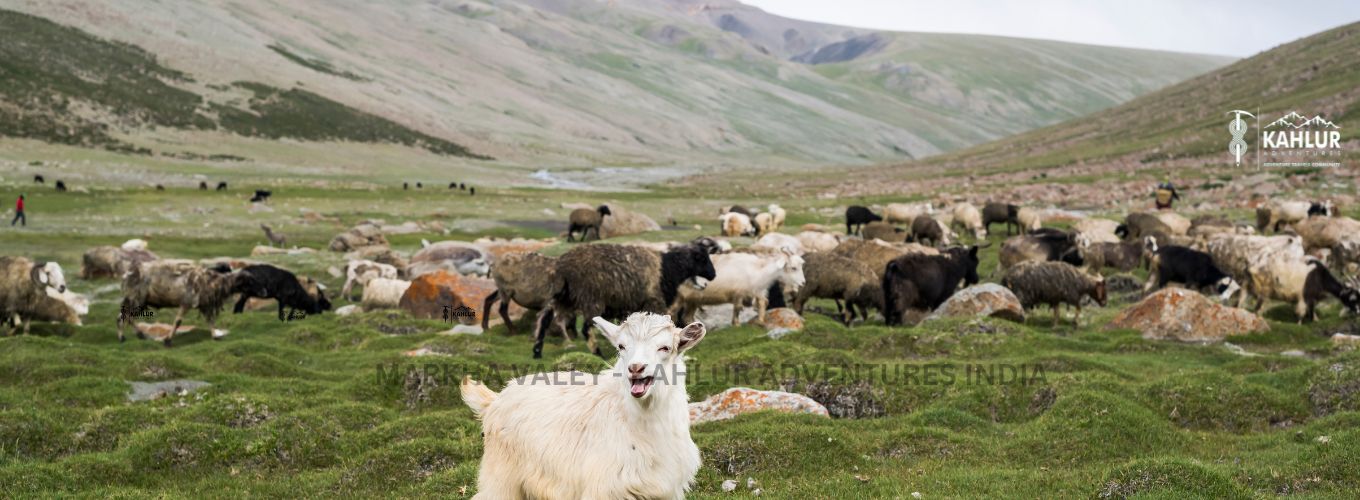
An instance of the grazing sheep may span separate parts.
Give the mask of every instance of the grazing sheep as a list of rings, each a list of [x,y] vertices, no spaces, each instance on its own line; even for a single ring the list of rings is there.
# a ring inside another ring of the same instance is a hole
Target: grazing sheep
[[[45,180],[44,176],[40,175],[35,175],[34,178],[34,182],[38,184],[45,184]]]
[[[218,183],[215,189],[217,191],[224,191],[228,189],[228,183],[224,181]]]
[[[897,258],[887,264],[881,282],[885,323],[889,325],[902,325],[906,311],[910,309],[930,311],[936,308],[954,294],[960,283],[971,285],[977,283],[978,246],[967,247],[955,247],[946,249],[939,255],[908,254]]]
[[[876,221],[883,221],[882,217],[874,213],[869,209],[865,207],[852,205],[847,208],[845,214],[847,230],[847,234],[859,234],[855,228],[862,228],[866,224]]]
[[[203,191],[207,191],[209,189],[206,181],[200,181],[199,186],[199,190]]]
[[[416,184],[416,188],[419,189],[423,189],[423,183],[421,182],[417,182]]]
[[[939,251],[933,248],[912,243],[908,244],[890,244],[886,243],[851,239],[843,242],[831,251],[838,254],[866,264],[875,271],[876,276],[881,279],[888,262],[903,255],[912,254],[939,255]]]
[[[753,222],[756,229],[756,235],[762,235],[767,234],[774,231],[773,215],[769,213],[760,213],[753,218]]]
[[[286,246],[287,240],[285,235],[274,232],[271,227],[265,224],[261,224],[260,226],[270,243],[271,247],[277,246],[282,247]]]
[[[919,244],[940,247],[951,245],[953,240],[954,236],[948,226],[928,215],[924,215],[916,218],[912,225],[911,234],[913,239]]]
[[[501,303],[499,313],[509,332],[514,334],[514,326],[509,315],[509,305],[512,301],[527,309],[542,311],[548,307],[555,282],[556,259],[535,252],[504,255],[491,268],[491,276],[496,285],[496,290],[484,300],[482,316],[482,326],[484,330],[488,328],[492,307],[498,299]]]
[[[690,322],[701,306],[728,304],[733,306],[732,326],[738,326],[743,303],[754,302],[759,323],[764,323],[769,301],[768,294],[771,287],[778,281],[786,291],[795,292],[804,285],[803,259],[786,250],[772,252],[719,254],[710,257],[717,276],[702,286],[686,283],[678,288],[677,298],[667,313],[678,315],[682,322]]]
[[[1300,237],[1291,235],[1262,236],[1229,234],[1224,233],[1209,237],[1203,246],[1203,251],[1210,255],[1217,267],[1232,276],[1235,281],[1245,286],[1251,283],[1251,270],[1265,262],[1281,259],[1294,260],[1303,260],[1305,253]],[[1245,305],[1246,293],[1238,297],[1237,308]]]
[[[1116,243],[1122,240],[1114,233],[1119,226],[1118,222],[1109,219],[1091,218],[1087,218],[1076,221],[1072,226],[1072,231],[1083,236],[1093,244],[1104,243]]]
[[[908,241],[912,235],[908,231],[888,223],[880,221],[867,223],[861,230],[862,236],[865,240],[879,240],[890,243],[904,243]]]
[[[1004,270],[1026,261],[1063,261],[1078,267],[1084,264],[1075,234],[1054,230],[1042,230],[1024,235],[1019,235],[1009,238],[1004,242],[999,254],[1000,270]]]
[[[882,310],[882,286],[873,270],[867,265],[844,256],[831,253],[818,252],[806,254],[804,266],[805,283],[794,296],[793,307],[801,316],[808,298],[824,298],[836,300],[838,305],[844,300],[845,305],[841,310],[843,324],[849,326],[855,315],[855,307],[859,308],[860,317],[867,319],[867,308],[871,307]]]
[[[936,213],[931,203],[914,204],[896,203],[889,203],[884,210],[884,220],[891,224],[900,224],[911,227],[914,220],[918,217],[924,215],[930,215]]]
[[[52,322],[79,326],[83,324],[80,316],[88,314],[88,298],[67,290],[61,294],[53,296],[44,293],[36,296],[36,301],[23,318],[23,333],[27,336],[30,321]]]
[[[411,257],[410,263],[406,268],[406,277],[411,280],[420,276],[442,270],[453,272],[463,275],[485,276],[489,274],[491,258],[482,248],[470,243],[455,241],[444,241],[427,245]]]
[[[66,282],[60,265],[55,262],[35,262],[27,258],[5,256],[0,258],[0,323],[12,321],[17,317],[22,324],[24,333],[28,333],[30,320],[48,316],[45,298],[57,298],[66,292]]]
[[[1208,215],[1204,215],[1191,220],[1191,225],[1186,234],[1198,240],[1205,240],[1217,234],[1231,234],[1248,235],[1256,233],[1254,226],[1236,224],[1226,218]]]
[[[272,192],[267,190],[256,190],[254,195],[249,201],[253,203],[256,202],[265,202],[272,196]]]
[[[950,211],[953,219],[951,223],[951,227],[955,227],[961,230],[970,232],[976,240],[983,240],[987,238],[987,230],[982,221],[981,211],[971,203],[963,202],[954,205]]]
[[[476,192],[476,191],[475,187],[470,187],[468,188],[469,196],[475,196]]]
[[[1091,297],[1103,308],[1107,303],[1107,292],[1104,279],[1098,275],[1093,276],[1069,264],[1062,262],[1044,261],[1046,262],[1026,262],[1008,269],[1000,283],[1013,292],[1027,311],[1038,305],[1045,304],[1049,305],[1053,312],[1053,325],[1057,325],[1059,318],[1059,304],[1068,304],[1076,309],[1076,314],[1073,319],[1073,326],[1079,326],[1083,297]]]
[[[803,231],[795,235],[805,252],[822,252],[834,250],[841,243],[842,239],[839,235],[824,232],[814,231]]]
[[[1304,201],[1274,201],[1269,204],[1258,208],[1256,212],[1256,229],[1263,234],[1268,230],[1279,232],[1282,226],[1290,226],[1314,216],[1320,215],[1330,217],[1333,211],[1330,201],[1325,201],[1321,203]]]
[[[778,230],[782,228],[786,219],[786,211],[776,204],[771,204],[766,208],[772,217],[772,231]]]
[[[1347,217],[1337,217],[1317,216],[1308,218],[1293,225],[1293,230],[1301,237],[1306,252],[1312,253],[1324,250],[1329,251],[1332,264],[1341,267],[1360,261],[1360,221]]]
[[[724,207],[719,210],[719,215],[722,215],[730,213],[736,213],[744,215],[748,217],[748,218],[753,216],[754,212],[749,209],[744,207],[740,205],[733,205],[728,207]]]
[[[731,237],[754,235],[756,230],[749,216],[735,211],[721,215],[719,218],[722,236]]]
[[[547,323],[556,319],[562,323],[578,316],[590,317],[601,316],[620,317],[634,311],[662,313],[674,303],[681,283],[692,280],[696,288],[701,289],[717,276],[708,250],[692,245],[679,246],[661,254],[642,248],[620,245],[592,244],[573,248],[558,258],[550,311],[540,319],[535,335],[534,358],[541,358],[542,346]],[[582,330],[591,352],[601,354],[594,337],[590,332],[590,324],[585,324]]]
[[[772,250],[786,249],[790,250],[794,255],[803,256],[806,252],[800,239],[791,235],[780,233],[770,233],[760,237],[752,246],[753,248],[774,249]]]
[[[178,331],[184,316],[190,309],[196,309],[208,323],[214,340],[223,336],[228,332],[216,329],[215,320],[231,293],[236,276],[224,269],[206,269],[189,260],[168,259],[144,263],[133,268],[125,277],[122,284],[122,301],[117,325],[120,343],[125,340],[123,328],[134,316],[150,308],[177,307],[178,311],[171,332]],[[171,346],[172,334],[162,339],[166,347]]]
[[[1021,233],[1029,233],[1037,230],[1042,227],[1042,217],[1038,210],[1027,207],[1022,207],[1017,210],[1016,219]]]
[[[232,292],[240,295],[233,309],[234,314],[241,314],[249,298],[275,299],[278,303],[278,316],[280,321],[292,320],[298,310],[308,315],[314,315],[330,309],[331,305],[324,293],[325,287],[308,278],[300,278],[291,272],[271,265],[260,264],[245,267],[237,273]],[[290,310],[285,318],[285,308]]]
[[[1185,247],[1173,245],[1158,247],[1154,237],[1149,242],[1149,250],[1152,255],[1150,276],[1144,288],[1144,293],[1149,293],[1158,289],[1168,283],[1175,282],[1181,283],[1196,291],[1212,286],[1220,301],[1225,301],[1240,288],[1238,282],[1215,265],[1211,255]]]
[[[700,451],[691,439],[684,354],[704,338],[705,326],[695,322],[681,329],[674,326],[668,317],[635,312],[617,326],[598,316],[592,320],[620,353],[612,368],[593,376],[577,372],[529,375],[508,383],[499,394],[465,377],[461,387],[462,398],[482,422],[485,452],[480,463],[477,498],[491,499],[532,498],[575,498],[598,499],[625,498],[684,499],[701,464]],[[579,383],[553,382],[562,380],[583,381]]]
[[[1146,213],[1136,212],[1127,215],[1124,223],[1116,228],[1116,234],[1125,240],[1143,240],[1149,236],[1155,237],[1160,241],[1165,242],[1168,236],[1176,234],[1174,230],[1161,219],[1155,215]]]
[[[458,183],[454,182],[452,182],[448,184],[448,188],[449,190],[453,190],[458,188]]]
[[[367,287],[372,280],[380,278],[396,279],[400,276],[398,270],[395,266],[364,259],[355,259],[348,262],[346,268],[346,280],[341,291],[341,296],[352,301],[352,291],[355,284]]]
[[[154,186],[156,191],[165,191],[165,187],[161,184],[155,184],[155,186]]]
[[[1160,210],[1153,213],[1152,215],[1162,222],[1170,230],[1169,234],[1175,236],[1186,236],[1193,223],[1189,219],[1169,210]]]
[[[1128,272],[1139,266],[1144,260],[1146,245],[1146,241],[1132,241],[1128,242],[1107,242],[1091,243],[1083,256],[1086,266],[1093,271],[1097,271],[1102,268],[1107,267],[1113,268],[1123,272]],[[1084,233],[1080,238],[1086,238]]]
[[[1252,311],[1258,313],[1268,300],[1277,300],[1294,304],[1297,322],[1301,324],[1306,320],[1312,321],[1309,305],[1304,299],[1305,283],[1316,259],[1299,256],[1287,256],[1261,262],[1250,270],[1249,278],[1245,283],[1245,296],[1249,294],[1257,299]]]
[[[1021,228],[1018,218],[1019,207],[1015,205],[992,202],[987,202],[982,210],[982,223],[985,229],[989,232],[991,223],[1002,223],[1006,225],[1007,233],[1008,236],[1012,234],[1012,225],[1018,230]]]
[[[66,192],[67,188],[66,184],[61,180],[57,180],[55,183],[55,187],[56,191],[61,192]]]
[[[600,230],[605,216],[611,216],[612,213],[609,207],[605,205],[600,205],[597,209],[593,210],[584,208],[579,208],[572,211],[569,216],[568,242],[575,241],[573,236],[577,231],[581,231],[581,241],[586,241],[592,229],[594,230],[596,240],[601,239]]]
[[[400,300],[410,286],[412,282],[399,279],[377,278],[371,280],[365,285],[361,299],[361,307],[366,311],[382,309],[394,309],[399,307]]]
[[[145,242],[140,240],[131,240],[121,247],[105,246],[97,247],[85,252],[82,257],[81,278],[89,280],[101,278],[121,278],[141,263],[153,261],[158,259],[157,255],[145,249]],[[134,242],[141,242],[140,246]]]

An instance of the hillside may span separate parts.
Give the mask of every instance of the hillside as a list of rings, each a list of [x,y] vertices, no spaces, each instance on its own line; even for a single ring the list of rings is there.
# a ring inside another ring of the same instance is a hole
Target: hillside
[[[61,108],[39,108],[48,121],[79,129],[99,128],[129,149],[172,155],[177,144],[201,145],[214,134],[167,137],[163,128],[202,130],[208,121],[226,133],[273,137],[260,129],[222,121],[214,110],[262,114],[251,102],[291,96],[329,103],[391,123],[362,134],[319,133],[299,139],[392,142],[447,152],[467,150],[511,166],[672,166],[688,170],[704,166],[857,163],[929,156],[1096,111],[1227,63],[1227,58],[992,37],[875,32],[785,19],[733,2],[548,0],[341,3],[312,0],[282,3],[253,0],[228,2],[4,1],[0,7],[38,16],[82,32],[73,38],[107,42],[152,63],[139,77],[105,75],[91,80],[190,93],[200,112],[179,114],[172,124],[110,99],[132,99],[136,92],[118,92],[104,99],[54,92],[49,100],[77,105],[86,121],[66,124]],[[79,61],[81,44],[52,42],[26,56]],[[88,75],[59,65],[43,77],[77,81]],[[219,153],[254,159],[265,154],[223,145]],[[0,88],[5,107],[25,109],[11,89]],[[260,97],[237,81],[270,88]]]
[[[1313,173],[1326,177],[1354,177],[1360,153],[1356,140],[1360,135],[1360,23],[1352,23],[1286,44],[1233,64],[1098,113],[925,160],[854,170],[852,175],[823,180],[811,175],[799,180],[804,187],[861,195],[894,193],[908,196],[937,193],[941,183],[954,184],[953,189],[969,189],[988,184],[1009,184],[1013,192],[1033,192],[1057,184],[1072,184],[1121,173],[1125,178],[1139,177],[1144,184],[1155,178],[1169,177],[1196,182],[1214,176],[1243,178],[1246,167],[1235,167],[1227,151],[1229,110],[1246,109],[1262,115],[1261,126],[1292,111],[1333,121],[1341,131],[1343,156],[1339,159],[1345,168]],[[1232,185],[1223,185],[1196,194],[1206,201],[1234,194]],[[941,176],[971,176],[967,185]],[[1343,190],[1353,195],[1355,187],[1352,181]],[[1222,200],[1249,203],[1247,197]],[[1267,172],[1286,176],[1293,172]]]

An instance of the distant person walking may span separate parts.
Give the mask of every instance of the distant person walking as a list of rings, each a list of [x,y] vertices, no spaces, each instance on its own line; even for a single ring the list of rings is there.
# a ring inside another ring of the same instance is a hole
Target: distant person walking
[[[1159,210],[1172,208],[1174,201],[1179,200],[1179,196],[1173,184],[1168,181],[1159,184],[1155,192],[1155,198],[1156,208]]]
[[[10,225],[14,226],[16,222],[22,221],[25,228],[26,226],[25,203],[25,197],[21,194],[18,198],[16,204],[16,214]]]

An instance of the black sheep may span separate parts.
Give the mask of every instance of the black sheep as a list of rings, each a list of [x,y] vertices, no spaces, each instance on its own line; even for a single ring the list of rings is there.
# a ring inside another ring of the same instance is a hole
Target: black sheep
[[[418,189],[422,189],[423,187],[423,183],[421,182],[417,182],[416,184],[416,188]]]
[[[475,187],[471,187],[470,189],[469,187],[469,195],[471,196],[475,196],[476,192]]]
[[[41,175],[35,175],[34,178],[34,182],[40,184],[45,184],[45,178]]]
[[[156,191],[165,191],[165,187],[161,184],[156,184],[155,187]]]
[[[1324,298],[1324,294],[1329,294],[1335,297],[1353,314],[1360,314],[1360,291],[1341,283],[1320,261],[1314,259],[1310,262],[1314,266],[1305,279],[1304,291],[1303,295],[1307,308],[1303,321],[1312,321],[1317,319],[1316,305]]]
[[[982,212],[982,221],[984,228],[990,233],[990,225],[993,223],[1002,223],[1006,225],[1008,235],[1012,234],[1012,226],[1019,230],[1018,212],[1019,207],[1015,205],[998,203],[993,202],[989,202],[984,205]]]
[[[847,208],[845,214],[847,229],[847,234],[859,234],[855,229],[857,227],[862,229],[867,223],[884,220],[881,216],[875,214],[869,209],[862,206],[852,205]]]
[[[906,309],[933,310],[954,294],[961,281],[968,286],[977,283],[978,246],[967,247],[955,247],[944,250],[941,255],[909,254],[896,258],[887,265],[882,281],[885,323],[889,325],[901,325]]]
[[[459,183],[459,186],[460,190],[467,190],[467,187],[465,183]]]
[[[456,182],[452,182],[448,184],[448,189],[453,190],[453,189],[457,189],[458,185],[458,183]]]
[[[224,181],[218,183],[216,187],[216,191],[224,191],[228,189],[228,183]]]
[[[256,190],[254,196],[250,200],[250,202],[264,202],[268,200],[272,194],[272,191],[262,190]]]
[[[209,189],[207,184],[206,181],[200,181],[199,188],[199,190],[203,191],[207,191]]]
[[[65,183],[61,180],[57,180],[55,183],[55,189],[59,192],[63,192],[67,191],[67,187]]]
[[[1225,300],[1240,288],[1238,283],[1214,264],[1213,259],[1209,254],[1186,247],[1171,245],[1157,248],[1155,238],[1149,238],[1148,243],[1149,249],[1152,253],[1150,277],[1144,289],[1145,293],[1154,291],[1171,282],[1181,283],[1192,289],[1198,290],[1208,287],[1213,287],[1214,293],[1219,294],[1221,300]]]
[[[260,264],[245,267],[239,271],[232,292],[241,294],[232,312],[239,314],[243,312],[246,302],[252,297],[277,299],[279,308],[278,313],[280,321],[291,320],[295,312],[299,310],[306,314],[318,314],[330,309],[331,305],[325,296],[323,288],[318,284],[314,297],[292,272],[269,265]],[[291,309],[285,317],[285,307]]]

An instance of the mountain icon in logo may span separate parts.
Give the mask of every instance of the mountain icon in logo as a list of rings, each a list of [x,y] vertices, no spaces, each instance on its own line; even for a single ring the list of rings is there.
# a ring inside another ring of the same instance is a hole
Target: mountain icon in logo
[[[1287,127],[1295,129],[1301,129],[1306,127],[1339,128],[1338,126],[1318,115],[1311,118],[1307,118],[1295,112],[1291,112],[1266,126],[1266,128],[1281,127]]]

